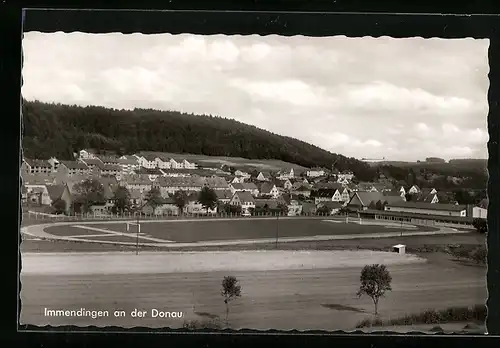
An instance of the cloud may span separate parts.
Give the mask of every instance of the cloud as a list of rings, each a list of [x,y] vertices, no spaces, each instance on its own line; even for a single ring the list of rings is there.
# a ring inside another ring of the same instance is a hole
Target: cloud
[[[381,157],[412,160],[433,156],[446,157],[487,157],[486,143],[488,139],[486,124],[488,79],[487,40],[462,39],[452,40],[412,38],[407,39],[326,37],[234,36],[216,35],[210,36],[161,34],[155,35],[125,34],[44,33],[30,32],[24,34],[23,47],[25,55],[23,96],[28,99],[85,105],[91,104],[128,109],[140,107],[219,115],[257,126],[279,134],[295,137],[332,151],[355,157]]]

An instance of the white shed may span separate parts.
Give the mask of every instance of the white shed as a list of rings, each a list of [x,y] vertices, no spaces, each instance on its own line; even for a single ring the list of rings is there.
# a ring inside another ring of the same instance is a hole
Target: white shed
[[[405,252],[406,246],[402,244],[398,244],[393,246],[393,252],[396,252],[400,254],[405,254]]]

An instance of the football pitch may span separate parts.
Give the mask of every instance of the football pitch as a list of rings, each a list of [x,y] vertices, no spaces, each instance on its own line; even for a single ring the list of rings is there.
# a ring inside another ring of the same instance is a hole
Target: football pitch
[[[134,242],[138,235],[141,242],[158,243],[164,242],[187,243],[210,241],[281,238],[307,237],[337,235],[352,235],[376,233],[403,233],[407,229],[395,226],[371,225],[364,225],[357,222],[346,223],[342,220],[302,219],[282,219],[248,219],[188,220],[175,220],[163,222],[151,221],[140,222],[140,234],[137,235],[138,230],[136,225],[130,225],[128,229],[126,223],[122,221],[116,221],[104,223],[96,223],[80,225],[76,223],[72,225],[54,226],[46,228],[46,232],[56,236],[72,237],[100,241]],[[421,227],[411,229],[415,231],[432,231],[437,229]]]

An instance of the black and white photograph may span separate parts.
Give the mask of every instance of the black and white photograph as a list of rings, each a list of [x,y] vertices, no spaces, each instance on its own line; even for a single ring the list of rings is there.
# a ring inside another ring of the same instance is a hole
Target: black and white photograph
[[[487,296],[486,265],[488,154],[488,39],[461,39],[324,36],[320,37],[267,35],[132,34],[49,33],[30,31],[23,34],[21,207],[21,325],[182,329],[189,333],[199,329],[307,330],[485,334]]]

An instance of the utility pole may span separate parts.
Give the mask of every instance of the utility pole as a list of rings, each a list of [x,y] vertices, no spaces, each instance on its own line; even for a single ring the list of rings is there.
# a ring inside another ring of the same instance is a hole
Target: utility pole
[[[137,229],[136,240],[136,255],[138,255],[139,249],[139,225],[140,227],[139,222],[139,216],[137,213],[136,217],[137,221],[136,220],[137,226],[136,224]]]
[[[279,214],[281,213],[279,213],[275,216],[277,217],[276,224],[276,242],[275,240],[276,249],[278,249],[278,244],[279,228]]]

